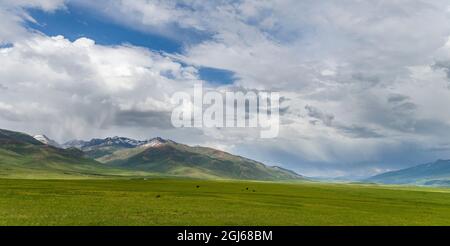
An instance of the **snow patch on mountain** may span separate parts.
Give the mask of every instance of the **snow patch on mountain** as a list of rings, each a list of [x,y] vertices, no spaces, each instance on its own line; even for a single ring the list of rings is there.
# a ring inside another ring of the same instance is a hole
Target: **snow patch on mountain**
[[[154,147],[158,147],[163,145],[167,143],[169,141],[158,137],[156,138],[155,138],[145,141],[146,142],[142,144],[137,147],[147,148]]]
[[[117,146],[126,148],[145,147],[143,148],[150,147],[157,147],[169,142],[171,140],[166,140],[159,137],[147,140],[137,140],[129,138],[123,137],[119,137],[110,137],[103,139],[93,139],[89,141],[77,140],[73,140],[68,142],[64,144],[64,148],[68,148],[73,147],[81,149],[100,147],[113,146]]]
[[[46,145],[53,146],[53,147],[62,148],[62,146],[60,144],[53,140],[42,134],[43,135],[38,135],[34,136],[34,140],[35,139]]]

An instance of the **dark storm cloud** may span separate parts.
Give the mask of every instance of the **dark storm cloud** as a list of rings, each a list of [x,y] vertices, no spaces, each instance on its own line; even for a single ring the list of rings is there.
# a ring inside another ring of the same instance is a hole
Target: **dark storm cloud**
[[[335,117],[334,116],[334,115],[324,113],[319,109],[315,107],[308,105],[306,105],[305,108],[309,117],[316,119],[320,121],[325,125],[330,127]]]
[[[389,95],[388,100],[389,103],[397,103],[402,102],[409,99],[409,97],[404,95],[396,94],[391,94],[393,95]]]
[[[171,121],[171,116],[170,112],[148,111],[130,110],[121,111],[117,112],[114,118],[114,124],[118,126],[148,128],[169,129],[173,128]]]
[[[448,79],[450,79],[450,61],[436,61],[432,66],[432,68],[437,70],[441,70],[445,72]]]
[[[372,86],[377,84],[380,82],[380,78],[376,75],[360,73],[357,73],[352,75],[352,79],[353,79],[360,82],[365,83],[366,83]]]
[[[367,127],[355,125],[347,126],[340,125],[340,126],[335,127],[345,133],[348,136],[355,138],[379,138],[384,137],[383,135],[378,133],[374,130]]]
[[[330,114],[326,114],[319,109],[310,105],[306,105],[305,108],[307,112],[307,115],[315,120],[310,121],[314,126],[319,122],[323,123],[326,126],[334,128],[346,135],[353,138],[379,138],[384,136],[380,134],[374,130],[367,127],[361,126],[355,124],[347,125],[335,121],[335,116]]]
[[[402,113],[406,113],[414,111],[417,107],[414,103],[409,102],[406,102],[399,104],[393,107],[393,110]]]
[[[415,123],[412,131],[418,134],[432,136],[436,135],[440,135],[443,140],[450,142],[450,126],[448,123],[433,119],[423,119],[421,120],[417,120]]]

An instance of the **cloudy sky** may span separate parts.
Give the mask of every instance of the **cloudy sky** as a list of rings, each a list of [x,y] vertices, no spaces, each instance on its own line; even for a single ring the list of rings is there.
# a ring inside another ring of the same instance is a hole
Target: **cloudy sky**
[[[427,1],[415,0],[346,0],[338,1],[294,0],[260,1],[152,0],[0,0],[0,128],[22,131],[32,134],[45,134],[60,142],[75,139],[87,139],[119,135],[140,139],[160,136],[184,143],[215,147],[274,165],[280,165],[309,176],[365,176],[450,157],[450,2],[442,0]],[[201,80],[206,87],[219,90],[233,89],[279,91],[282,97],[281,134],[275,139],[261,139],[252,131],[240,129],[174,129],[169,122],[173,103],[170,96],[176,91],[188,90]]]

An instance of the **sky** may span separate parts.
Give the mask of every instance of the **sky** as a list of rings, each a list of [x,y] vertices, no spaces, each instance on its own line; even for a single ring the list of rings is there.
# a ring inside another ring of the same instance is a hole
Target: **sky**
[[[44,134],[60,142],[71,140],[121,136],[143,139],[159,136],[187,144],[209,146],[241,155],[269,164],[286,167],[308,176],[337,177],[343,176],[364,177],[450,157],[450,2],[442,0],[353,0],[331,1],[299,0],[217,0],[153,0],[0,0],[0,120],[0,128],[21,131],[31,134]],[[199,82],[213,90],[261,90],[279,92],[281,96],[280,135],[275,139],[261,139],[253,129],[225,128],[173,128],[170,119],[173,103],[170,96],[175,92],[190,90]]]

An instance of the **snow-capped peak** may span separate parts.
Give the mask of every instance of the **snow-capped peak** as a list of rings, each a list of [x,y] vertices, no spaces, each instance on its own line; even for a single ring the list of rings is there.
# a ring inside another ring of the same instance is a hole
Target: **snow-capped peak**
[[[38,135],[34,136],[35,139],[46,145],[53,146],[59,148],[61,148],[61,145],[55,141],[42,134],[43,135]]]
[[[123,137],[119,137],[115,136],[116,137],[109,137],[105,139],[104,138],[104,143],[101,144],[106,145],[127,145],[133,147],[140,145],[144,142],[142,141]]]
[[[154,138],[146,141],[145,140],[143,144],[139,145],[139,147],[147,148],[148,147],[158,147],[168,142],[168,141],[163,139],[159,137],[156,138]]]
[[[144,141],[132,139],[131,138],[121,137],[116,136],[114,137],[108,137],[104,139],[93,139],[89,141],[85,141],[75,140],[65,143],[63,147],[75,147],[81,149],[87,149],[100,147],[111,146],[118,146],[126,148],[145,147],[154,147],[159,146],[168,142],[172,142],[170,140],[166,140],[159,137],[154,138],[149,140],[144,140]]]

